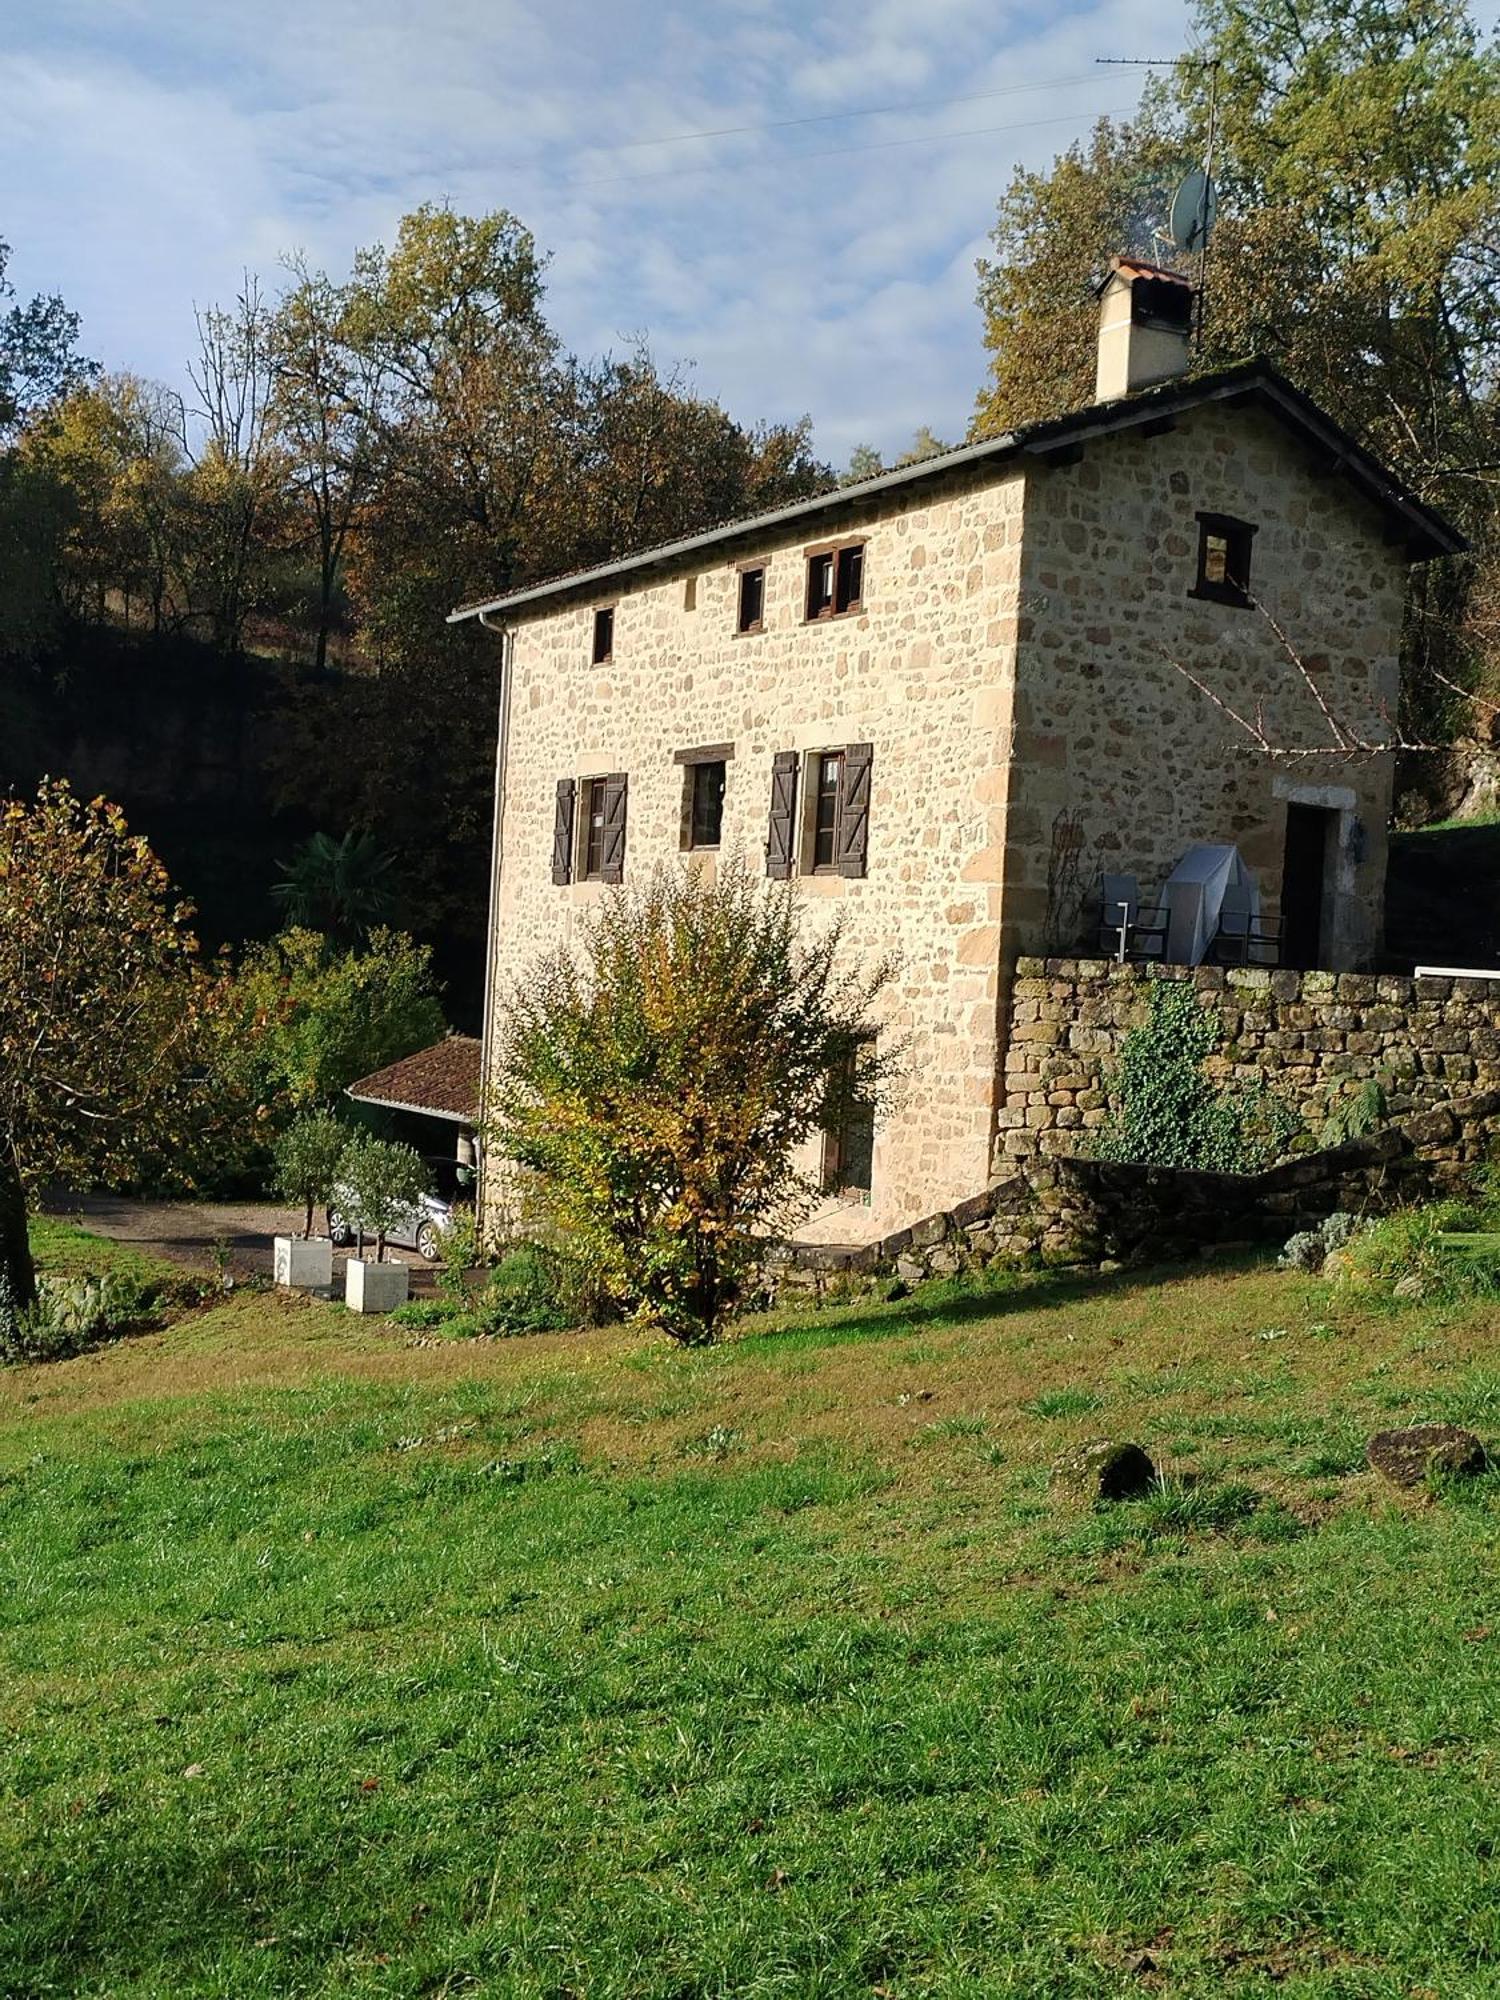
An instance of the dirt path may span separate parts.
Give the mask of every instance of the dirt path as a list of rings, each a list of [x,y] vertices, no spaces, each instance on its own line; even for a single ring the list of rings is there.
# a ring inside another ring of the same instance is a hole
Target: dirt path
[[[204,1203],[142,1200],[108,1195],[84,1195],[45,1202],[45,1212],[116,1241],[124,1242],[206,1273],[216,1269],[217,1246],[222,1246],[234,1276],[271,1276],[273,1235],[299,1232],[303,1219],[301,1211],[266,1203]],[[412,1292],[425,1288],[432,1274],[416,1254],[392,1248],[387,1257],[413,1266]],[[342,1268],[347,1253],[335,1252],[335,1290],[342,1292]]]

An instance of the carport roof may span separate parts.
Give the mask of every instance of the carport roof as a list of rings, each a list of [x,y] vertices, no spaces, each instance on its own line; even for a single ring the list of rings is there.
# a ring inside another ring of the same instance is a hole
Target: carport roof
[[[355,1101],[471,1125],[479,1120],[481,1045],[477,1038],[455,1034],[436,1044],[405,1057],[347,1086],[346,1094]]]

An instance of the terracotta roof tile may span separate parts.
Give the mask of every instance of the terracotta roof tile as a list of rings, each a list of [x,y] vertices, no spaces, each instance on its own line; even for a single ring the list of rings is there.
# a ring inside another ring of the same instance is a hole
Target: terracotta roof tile
[[[347,1086],[347,1094],[357,1101],[471,1122],[477,1121],[479,1111],[481,1046],[477,1038],[454,1034],[439,1043],[405,1057]]]

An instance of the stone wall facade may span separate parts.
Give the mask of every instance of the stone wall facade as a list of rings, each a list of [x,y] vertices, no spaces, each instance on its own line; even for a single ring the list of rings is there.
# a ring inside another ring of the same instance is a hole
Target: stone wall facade
[[[1083,1155],[1107,1117],[1109,1083],[1126,1032],[1147,1018],[1151,986],[1162,978],[1188,979],[1222,1030],[1222,1047],[1208,1067],[1225,1081],[1263,1080],[1294,1105],[1309,1132],[1316,1133],[1339,1104],[1374,1079],[1382,1085],[1391,1117],[1400,1120],[1466,1094],[1500,1088],[1500,981],[1253,969],[1150,969],[1107,961],[1023,958],[1012,985],[999,1112],[1002,1157],[1011,1161]]]
[[[568,942],[603,892],[599,881],[552,882],[555,783],[622,771],[628,778],[625,881],[680,857],[685,772],[676,755],[703,745],[728,747],[721,856],[739,849],[756,873],[763,873],[774,753],[873,744],[867,870],[863,879],[808,872],[810,855],[802,842],[797,880],[814,922],[840,914],[851,958],[900,957],[881,1027],[906,1039],[921,1091],[876,1138],[871,1205],[831,1202],[826,1223],[839,1234],[868,1232],[955,1198],[988,1179],[1001,995],[1001,901],[1024,478],[1018,474],[871,510],[852,529],[866,539],[862,609],[818,623],[805,622],[806,548],[825,538],[787,531],[708,566],[639,579],[615,598],[612,660],[590,665],[594,601],[521,623],[514,639],[492,989],[496,1006],[535,953]],[[739,570],[751,558],[766,565],[762,631],[737,632]]]
[[[876,1136],[870,1202],[830,1201],[809,1229],[844,1242],[873,1237],[981,1189],[1030,1132],[1086,1123],[1097,1084],[1075,1066],[1042,1076],[1043,1015],[1014,1014],[1025,1063],[1005,1043],[1009,973],[1018,956],[1096,927],[1099,870],[1134,873],[1151,892],[1194,841],[1237,842],[1276,908],[1288,800],[1321,803],[1337,815],[1324,930],[1330,964],[1357,964],[1375,947],[1383,883],[1390,760],[1299,761],[1293,781],[1176,668],[1179,661],[1294,747],[1321,747],[1327,718],[1260,613],[1195,597],[1200,511],[1240,514],[1256,523],[1254,583],[1296,636],[1327,704],[1365,726],[1394,693],[1405,556],[1385,543],[1380,515],[1336,478],[1322,478],[1287,433],[1253,408],[1214,401],[1153,428],[1095,436],[1078,453],[962,464],[932,483],[849,504],[836,536],[866,545],[859,610],[817,623],[805,619],[806,558],[830,537],[798,522],[631,573],[592,595],[517,611],[512,633],[491,933],[491,1008],[538,953],[572,941],[601,884],[552,881],[556,785],[622,772],[628,780],[625,880],[681,854],[686,752],[719,745],[728,759],[721,854],[738,848],[759,873],[766,843],[773,756],[868,743],[874,747],[867,869],[862,878],[810,873],[804,844],[798,878],[815,920],[839,911],[851,955],[897,954],[900,969],[878,1026],[906,1043],[907,1087]],[[737,632],[738,573],[750,561],[766,567],[762,629]],[[591,663],[595,611],[613,606],[612,656]]]
[[[1168,435],[1117,434],[1088,447],[1079,461],[1028,480],[1023,541],[1008,906],[1016,952],[1098,948],[1096,886],[1101,871],[1135,875],[1149,901],[1192,842],[1234,843],[1257,876],[1266,912],[1279,913],[1287,807],[1293,801],[1328,811],[1332,825],[1317,964],[1350,970],[1372,962],[1380,942],[1394,758],[1334,755],[1333,723],[1377,743],[1390,734],[1399,689],[1398,658],[1407,573],[1405,550],[1387,544],[1377,512],[1340,481],[1320,476],[1268,415],[1212,403],[1182,416]],[[1250,591],[1264,610],[1194,597],[1200,511],[1254,523]],[[1053,835],[1062,814],[1081,843],[1081,913],[1059,891]],[[1309,754],[1269,757],[1212,697],[1263,729],[1274,745]],[[1277,626],[1309,671],[1291,659]]]

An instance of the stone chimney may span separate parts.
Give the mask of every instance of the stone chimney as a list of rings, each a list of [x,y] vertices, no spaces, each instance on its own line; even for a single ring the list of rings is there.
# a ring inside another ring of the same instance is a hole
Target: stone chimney
[[[1097,353],[1096,402],[1107,402],[1186,373],[1189,367],[1194,290],[1187,279],[1176,273],[1130,258],[1116,256],[1097,291],[1101,304]]]

